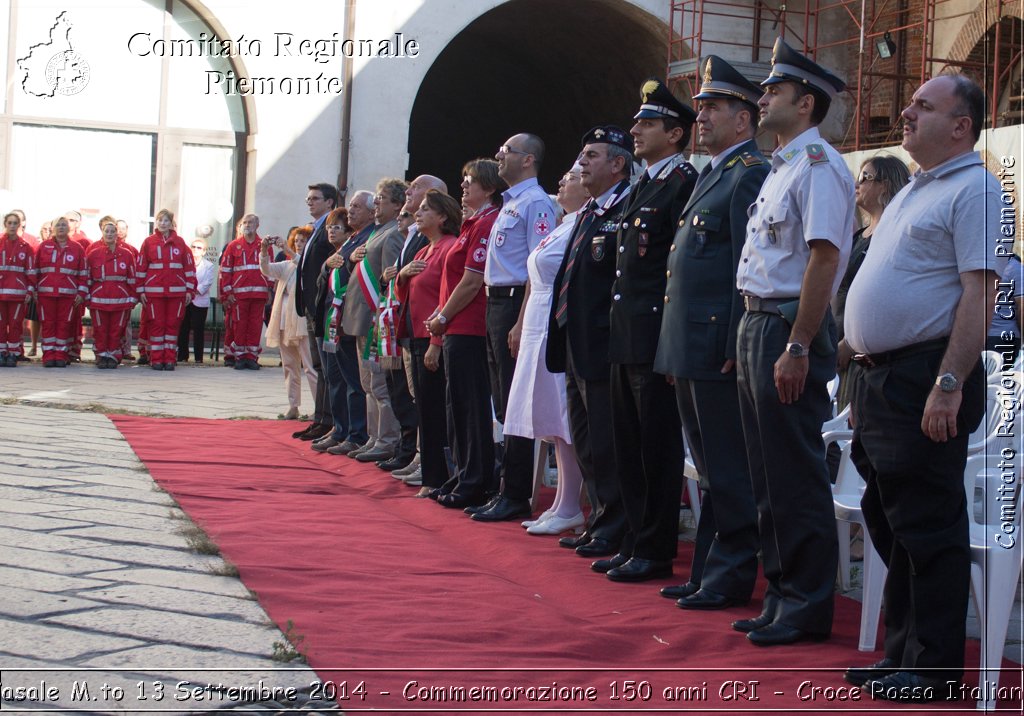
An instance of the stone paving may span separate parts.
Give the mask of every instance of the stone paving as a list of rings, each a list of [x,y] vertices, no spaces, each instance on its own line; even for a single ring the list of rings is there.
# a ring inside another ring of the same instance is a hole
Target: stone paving
[[[274,711],[285,706],[320,712],[334,705],[310,699],[317,675],[302,663],[282,661],[291,647],[229,564],[219,556],[196,553],[185,536],[191,523],[155,482],[102,410],[204,417],[276,417],[285,403],[281,369],[253,372],[189,366],[169,374],[133,366],[102,372],[87,363],[53,371],[33,362],[0,372],[0,428],[4,455],[0,469],[0,634],[3,711],[29,710],[35,713],[139,713],[151,710],[189,714],[224,709]]]
[[[3,458],[0,471],[0,634],[3,710],[30,710],[36,713],[141,713],[150,710],[178,713],[202,713],[227,709],[268,712],[286,707],[324,713],[333,706],[310,697],[316,674],[300,663],[272,659],[288,643],[223,558],[194,552],[183,533],[190,523],[171,498],[158,487],[104,412],[220,418],[276,418],[287,408],[282,373],[276,356],[264,356],[262,371],[233,371],[219,364],[181,365],[172,373],[127,364],[116,370],[97,370],[89,361],[63,369],[43,369],[37,361],[0,371],[0,429]],[[1010,625],[1006,657],[1021,662],[1021,610],[1019,601]],[[303,407],[311,410],[312,400],[304,386]],[[968,621],[969,633],[978,634],[977,620]],[[856,588],[847,595],[860,598]]]

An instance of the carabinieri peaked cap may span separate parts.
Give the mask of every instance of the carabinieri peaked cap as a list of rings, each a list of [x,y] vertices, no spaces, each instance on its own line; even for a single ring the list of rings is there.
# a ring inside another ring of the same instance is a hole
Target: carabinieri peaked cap
[[[707,55],[700,62],[702,77],[702,82],[699,93],[694,96],[694,100],[728,97],[746,102],[756,108],[763,91],[756,85],[748,80],[744,76],[725,60],[715,55]]]
[[[634,151],[634,143],[631,135],[615,125],[598,125],[593,128],[582,137],[581,146],[593,143],[603,143],[612,144],[628,151],[631,153]]]
[[[809,86],[824,94],[831,100],[846,87],[845,82],[829,71],[793,49],[780,36],[776,41],[773,49],[771,74],[762,82],[761,86],[790,81]]]
[[[641,88],[641,108],[633,119],[646,119],[664,117],[675,119],[685,125],[695,123],[697,114],[692,108],[680,102],[672,93],[665,84],[655,78],[650,78],[644,82]]]

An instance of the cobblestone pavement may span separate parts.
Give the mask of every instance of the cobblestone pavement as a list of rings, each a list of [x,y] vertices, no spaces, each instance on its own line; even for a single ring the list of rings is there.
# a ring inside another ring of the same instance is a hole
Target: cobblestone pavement
[[[189,542],[191,523],[168,495],[157,486],[110,420],[91,409],[206,417],[276,417],[286,403],[281,369],[272,367],[256,372],[184,365],[172,373],[131,366],[104,372],[85,362],[62,370],[44,369],[36,362],[0,372],[0,423],[4,458],[0,467],[0,657],[4,711],[23,708],[38,713],[137,713],[154,710],[194,713],[224,710],[273,712],[286,707],[308,713],[329,711],[335,704],[314,699],[317,676],[304,664],[277,660],[288,656],[288,642],[222,557],[198,553]]]

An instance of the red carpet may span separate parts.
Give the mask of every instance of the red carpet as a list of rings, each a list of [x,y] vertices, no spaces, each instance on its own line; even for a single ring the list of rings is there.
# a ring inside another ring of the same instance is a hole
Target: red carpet
[[[758,649],[728,625],[734,620],[759,614],[761,591],[748,608],[702,613],[683,612],[657,594],[658,587],[685,580],[692,546],[682,543],[674,580],[636,585],[615,584],[589,570],[587,561],[557,546],[553,537],[528,537],[517,523],[480,524],[430,501],[411,498],[413,490],[383,472],[348,459],[312,453],[309,444],[291,439],[294,422],[164,419],[112,416],[114,422],[156,479],[215,540],[278,625],[292,621],[310,664],[323,679],[346,684],[348,699],[338,698],[345,711],[424,712],[601,710],[635,714],[647,711],[706,713],[851,709],[862,712],[892,708],[861,693],[858,701],[839,700],[850,692],[840,677],[845,666],[874,662],[882,655],[857,653],[859,603],[838,597],[833,638],[824,643]],[[495,691],[467,691],[468,697],[491,698],[482,702],[441,700],[459,687],[495,687]],[[973,710],[970,699],[917,708],[918,713],[943,709]],[[969,644],[968,665],[978,664],[978,644]],[[1019,673],[1003,673],[1003,685],[1019,685]],[[677,686],[686,694],[688,701],[671,700]],[[366,694],[352,693],[361,682]],[[1003,704],[1019,711],[1020,702]]]

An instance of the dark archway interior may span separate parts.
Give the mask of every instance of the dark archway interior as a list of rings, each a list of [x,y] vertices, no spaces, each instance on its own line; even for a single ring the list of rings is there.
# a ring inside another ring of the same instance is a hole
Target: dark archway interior
[[[548,154],[541,171],[540,182],[552,194],[557,187],[557,181],[579,153],[581,136],[595,124],[614,123],[628,130],[639,105],[639,87],[648,76],[664,76],[667,52],[667,30],[663,24],[621,0],[591,0],[587,2],[552,2],[548,0],[512,0],[479,17],[452,40],[428,71],[417,95],[410,120],[409,179],[423,173],[435,174],[447,181],[451,194],[458,196],[459,173],[466,160],[482,156],[490,158],[507,138],[519,132],[533,132],[544,139]]]

